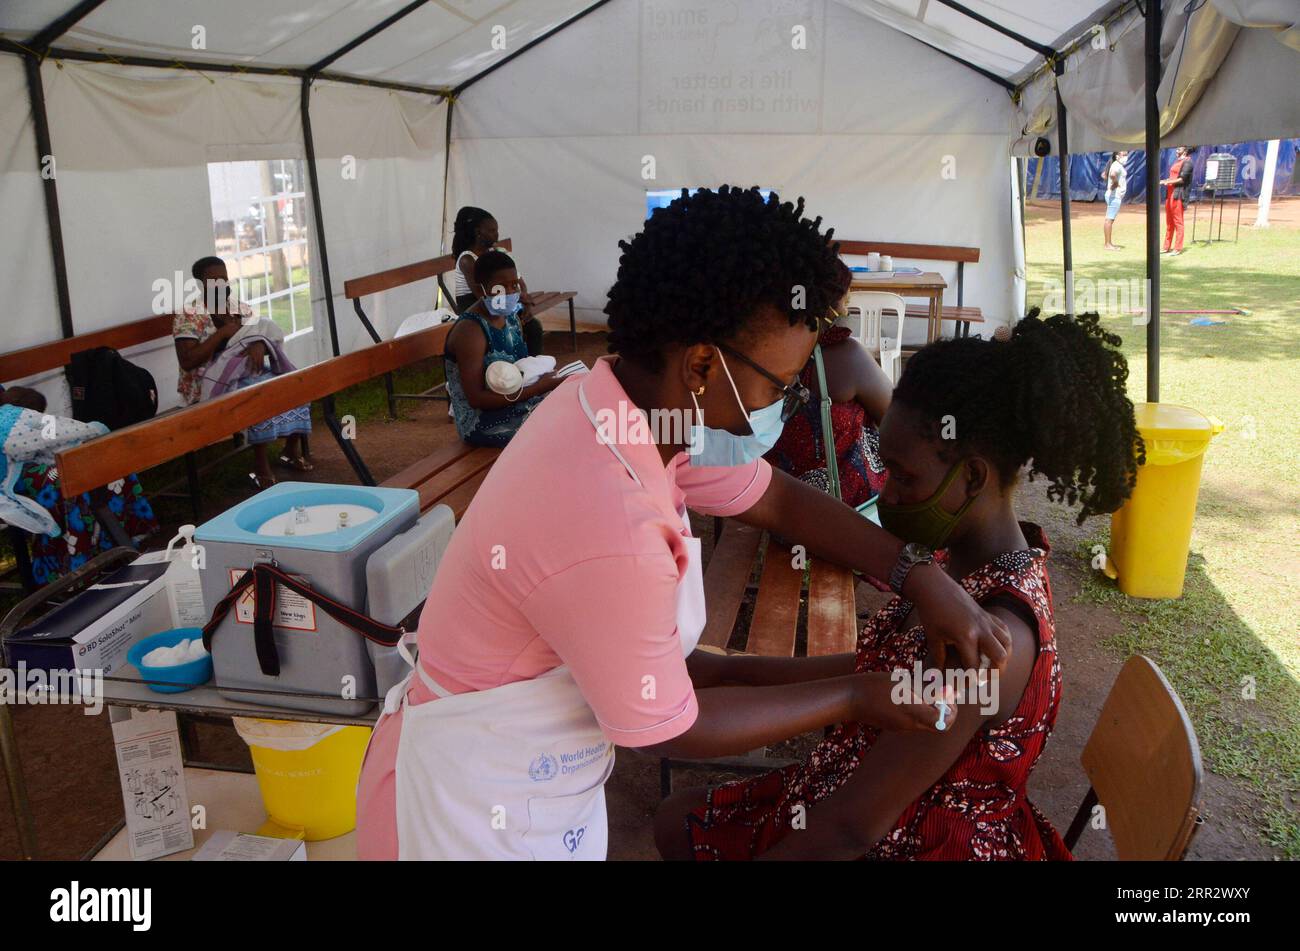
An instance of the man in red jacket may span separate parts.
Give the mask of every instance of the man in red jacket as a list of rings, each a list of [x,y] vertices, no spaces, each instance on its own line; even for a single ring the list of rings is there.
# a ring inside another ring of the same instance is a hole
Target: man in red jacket
[[[1191,182],[1193,166],[1192,149],[1186,146],[1181,146],[1176,149],[1176,158],[1170,170],[1168,178],[1159,182],[1167,188],[1165,201],[1166,215],[1166,233],[1162,253],[1174,256],[1183,253],[1184,227],[1184,208]]]

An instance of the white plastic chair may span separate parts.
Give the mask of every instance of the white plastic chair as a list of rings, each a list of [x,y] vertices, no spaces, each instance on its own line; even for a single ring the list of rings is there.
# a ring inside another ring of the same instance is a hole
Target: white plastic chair
[[[402,337],[437,326],[449,320],[454,320],[456,316],[454,312],[444,308],[415,314],[405,318],[394,335],[394,339]]]
[[[448,321],[455,320],[457,315],[451,310],[444,308],[439,308],[432,311],[423,312],[411,315],[404,319],[394,335],[395,339],[438,326]],[[431,396],[435,394],[446,394],[446,383],[442,382],[425,391],[421,396]],[[453,416],[453,411],[449,400],[448,415]],[[448,398],[441,395],[436,398]]]
[[[901,373],[902,343],[906,306],[904,299],[896,294],[881,292],[864,291],[851,293],[849,302],[850,314],[854,308],[859,312],[857,332],[852,335],[877,356],[878,362],[892,383],[896,384]],[[897,332],[891,337],[881,337],[885,311],[897,315]]]

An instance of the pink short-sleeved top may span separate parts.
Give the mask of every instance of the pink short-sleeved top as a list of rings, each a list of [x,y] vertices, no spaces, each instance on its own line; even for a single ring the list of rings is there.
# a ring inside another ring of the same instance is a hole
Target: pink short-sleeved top
[[[543,401],[497,460],[452,537],[419,620],[420,661],[436,681],[452,693],[476,691],[535,677],[562,664],[567,665],[607,738],[621,746],[646,746],[666,741],[688,730],[699,713],[676,629],[676,592],[687,566],[686,534],[679,512],[684,506],[709,515],[736,515],[755,504],[770,484],[771,468],[764,460],[733,468],[691,467],[685,452],[664,465],[642,413],[628,398],[614,374],[615,356],[599,359],[591,372],[566,382]],[[400,715],[384,719],[373,740],[358,789],[358,855],[363,858],[396,857],[393,774]],[[407,693],[407,703],[437,702],[417,677]],[[646,676],[654,676],[653,699],[645,699]]]

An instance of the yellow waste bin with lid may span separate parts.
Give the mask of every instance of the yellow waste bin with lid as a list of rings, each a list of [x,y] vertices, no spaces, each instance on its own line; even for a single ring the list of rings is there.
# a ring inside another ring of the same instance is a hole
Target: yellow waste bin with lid
[[[1139,469],[1135,488],[1127,503],[1112,516],[1110,557],[1118,573],[1119,588],[1127,595],[1140,598],[1176,598],[1182,594],[1204,454],[1212,438],[1224,429],[1222,423],[1193,409],[1171,404],[1139,403],[1134,405],[1137,428],[1145,443],[1146,461]]]
[[[256,774],[269,821],[257,832],[267,836],[294,837],[300,835],[308,842],[333,838],[351,831],[356,825],[356,787],[371,729],[366,727],[234,717],[235,729],[250,748]]]

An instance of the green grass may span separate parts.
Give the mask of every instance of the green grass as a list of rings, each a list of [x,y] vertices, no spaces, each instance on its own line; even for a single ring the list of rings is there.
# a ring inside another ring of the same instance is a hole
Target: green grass
[[[1192,315],[1161,316],[1160,401],[1190,406],[1220,419],[1227,427],[1207,451],[1184,595],[1177,600],[1145,601],[1129,599],[1098,574],[1086,583],[1081,597],[1113,608],[1124,621],[1123,631],[1104,645],[1122,657],[1139,651],[1156,659],[1179,693],[1197,730],[1207,767],[1247,783],[1264,804],[1254,820],[1262,839],[1288,858],[1300,858],[1300,581],[1300,478],[1298,464],[1300,386],[1300,230],[1283,224],[1257,233],[1243,224],[1238,244],[1190,245],[1180,258],[1162,258],[1162,309],[1246,309],[1249,315],[1213,316],[1222,326],[1191,326]],[[1143,213],[1126,206],[1115,229],[1122,252],[1102,251],[1100,216],[1086,204],[1073,220],[1075,275],[1096,282],[1145,278]],[[1035,208],[1025,229],[1030,306],[1042,300],[1048,282],[1061,279],[1060,218]],[[1130,395],[1136,402],[1146,399],[1146,329],[1124,313],[1105,315],[1106,326],[1122,336],[1130,367]],[[1253,682],[1255,699],[1243,698],[1243,686]],[[1254,220],[1248,206],[1243,221]]]
[[[308,272],[306,266],[298,266],[291,269],[289,279],[293,284],[303,284],[292,296],[292,310],[289,297],[282,297],[261,305],[263,316],[269,316],[288,334],[295,332],[294,317],[296,312],[298,332],[312,327],[312,313]],[[264,276],[254,276],[246,280],[246,293],[250,298],[274,291]]]

